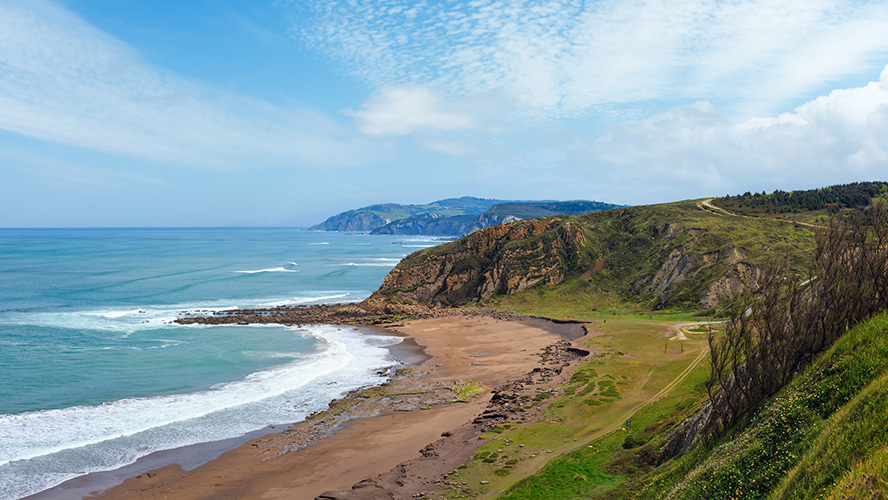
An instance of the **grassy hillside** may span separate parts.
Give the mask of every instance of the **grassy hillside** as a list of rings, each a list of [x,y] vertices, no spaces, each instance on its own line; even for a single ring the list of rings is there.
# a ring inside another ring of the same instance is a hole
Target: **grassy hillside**
[[[833,499],[884,498],[888,495],[888,312],[855,327],[805,371],[726,436],[706,446],[699,447],[679,458],[662,462],[660,451],[674,425],[702,400],[702,369],[689,377],[669,395],[640,410],[632,418],[631,425],[579,446],[576,450],[554,459],[539,473],[520,481],[499,498],[511,499],[580,498],[770,499],[825,498]]]
[[[764,264],[774,257],[788,259],[790,269],[802,279],[814,244],[813,232],[826,225],[826,216],[850,213],[888,195],[888,182],[870,182],[827,187],[817,190],[752,194],[614,209],[577,216],[558,215],[506,224],[483,230],[463,239],[409,255],[393,270],[374,298],[395,302],[449,305],[481,304],[500,310],[572,317],[593,311],[628,312],[635,310],[700,310],[713,313],[748,287],[756,288]],[[535,211],[553,209],[557,203],[528,204]],[[512,205],[495,205],[491,211]]]
[[[560,201],[520,202],[502,203],[492,206],[486,213],[492,215],[511,215],[523,219],[535,218],[561,214],[568,215],[576,215],[618,208],[622,206],[602,202],[579,200],[575,201]]]
[[[851,330],[800,376],[764,405],[758,413],[720,442],[706,448],[698,449],[676,461],[666,464],[645,483],[640,498],[659,498],[669,492],[677,498],[710,498],[719,494],[741,498],[842,498],[865,483],[888,494],[888,463],[884,460],[888,447],[888,314],[883,314]]]
[[[595,256],[594,265],[563,285],[566,290],[539,289],[514,299],[527,301],[535,295],[544,297],[553,292],[582,297],[583,288],[611,299],[609,305],[628,302],[641,303],[650,308],[669,308],[697,309],[716,305],[707,294],[716,295],[720,290],[712,290],[711,285],[732,274],[736,279],[724,282],[726,291],[739,292],[743,280],[753,276],[742,276],[746,270],[763,265],[772,252],[794,256],[796,265],[801,269],[813,244],[812,228],[779,221],[746,219],[702,210],[693,201],[624,209],[576,217],[586,230],[588,251]],[[508,307],[510,300],[500,302],[502,307]]]
[[[623,208],[577,216],[557,216],[518,222],[486,229],[461,240],[411,254],[394,269],[376,295],[395,301],[404,300],[454,305],[479,302],[501,310],[524,311],[547,309],[600,309],[630,302],[643,309],[704,309],[717,306],[721,298],[738,294],[746,283],[755,281],[757,270],[772,254],[791,255],[794,267],[801,270],[813,246],[813,228],[786,221],[735,216],[703,209],[697,202],[687,201],[669,204]]]

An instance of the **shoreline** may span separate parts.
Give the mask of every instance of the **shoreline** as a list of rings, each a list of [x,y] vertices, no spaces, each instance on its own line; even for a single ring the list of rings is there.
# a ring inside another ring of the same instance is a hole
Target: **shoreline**
[[[519,413],[508,414],[509,404],[514,405],[519,391],[540,391],[554,387],[566,374],[561,371],[583,351],[571,348],[568,339],[575,340],[585,333],[579,324],[560,324],[537,318],[501,318],[474,314],[417,319],[385,327],[385,333],[405,337],[397,346],[423,351],[430,358],[413,365],[386,384],[369,388],[332,403],[328,409],[282,431],[250,439],[191,471],[175,463],[130,477],[117,486],[98,493],[99,498],[161,498],[174,492],[176,498],[314,498],[323,493],[325,498],[369,498],[380,495],[408,498],[434,488],[446,479],[445,475],[466,461],[485,442],[480,435],[498,423],[514,419]],[[460,381],[476,382],[484,392],[456,403]],[[359,493],[351,489],[357,482],[364,486]]]
[[[88,473],[65,481],[55,486],[22,498],[21,500],[61,500],[82,499],[94,497],[96,492],[110,489],[123,483],[126,479],[148,474],[157,469],[178,464],[185,471],[193,470],[246,443],[280,433],[284,430],[301,422],[291,422],[262,428],[240,436],[214,441],[203,442],[165,450],[160,450],[139,458],[134,462],[115,469]],[[401,367],[415,366],[428,359],[423,347],[407,337],[386,329],[373,326],[359,325],[357,328],[368,333],[402,338],[401,342],[392,345],[382,346]],[[346,398],[351,397],[353,393],[367,388],[350,391]]]

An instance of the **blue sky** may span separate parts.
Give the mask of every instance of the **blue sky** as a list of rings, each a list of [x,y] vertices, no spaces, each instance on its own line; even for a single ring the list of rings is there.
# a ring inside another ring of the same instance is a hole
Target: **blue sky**
[[[342,210],[380,202],[418,203],[462,195],[509,199],[586,199],[629,204],[644,204],[731,193],[797,189],[888,177],[888,2],[835,1],[486,1],[154,0],[0,0],[0,178],[6,188],[0,200],[0,226],[149,226],[308,225]]]

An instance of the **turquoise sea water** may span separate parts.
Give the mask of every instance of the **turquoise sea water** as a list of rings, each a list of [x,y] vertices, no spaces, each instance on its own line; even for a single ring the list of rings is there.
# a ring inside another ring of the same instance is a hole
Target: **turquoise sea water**
[[[438,242],[416,237],[310,232],[286,229],[0,229],[0,499],[20,498],[90,472],[114,469],[156,451],[239,436],[266,427],[300,420],[351,389],[381,381],[380,370],[396,364],[384,348],[398,340],[344,327],[214,326],[181,326],[169,323],[180,314],[229,308],[358,301],[370,294],[404,255]]]

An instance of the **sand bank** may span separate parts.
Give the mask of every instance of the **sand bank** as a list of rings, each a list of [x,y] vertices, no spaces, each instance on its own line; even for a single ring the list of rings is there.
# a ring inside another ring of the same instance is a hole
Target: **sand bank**
[[[540,391],[560,382],[566,374],[561,371],[570,355],[563,333],[576,338],[582,331],[579,325],[553,325],[540,320],[512,321],[483,317],[461,316],[415,320],[391,329],[421,346],[430,358],[381,388],[373,388],[331,405],[331,410],[281,432],[248,442],[189,472],[174,464],[129,479],[100,495],[105,499],[313,499],[327,491],[326,498],[412,498],[416,493],[432,490],[445,474],[466,461],[485,440],[479,438],[484,430],[508,417],[508,402],[517,399],[517,391]],[[460,396],[460,389],[474,384],[480,385],[484,392],[463,402],[453,402]],[[559,349],[545,349],[560,340]],[[351,486],[363,481],[360,489]]]

